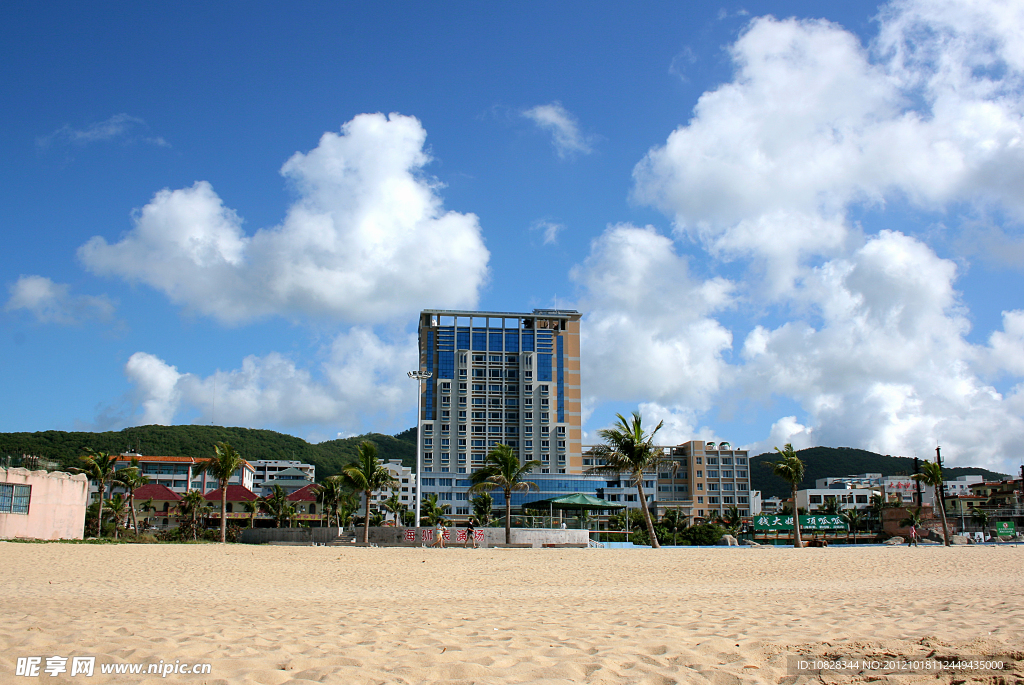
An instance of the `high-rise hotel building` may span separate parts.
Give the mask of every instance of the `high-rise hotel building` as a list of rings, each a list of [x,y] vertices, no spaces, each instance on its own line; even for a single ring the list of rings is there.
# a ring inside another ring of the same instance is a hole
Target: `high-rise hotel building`
[[[521,461],[536,459],[541,462],[540,473],[579,474],[583,471],[582,455],[579,323],[581,314],[571,310],[536,309],[531,313],[431,310],[422,310],[419,322],[419,370],[432,374],[422,385],[419,421],[424,473],[468,474],[483,464],[487,451],[501,443],[516,449]]]

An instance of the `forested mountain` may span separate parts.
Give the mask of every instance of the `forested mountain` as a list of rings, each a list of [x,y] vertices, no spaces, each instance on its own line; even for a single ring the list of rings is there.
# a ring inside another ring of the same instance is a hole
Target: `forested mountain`
[[[145,455],[162,456],[212,456],[215,442],[228,442],[247,459],[292,459],[316,465],[317,480],[339,473],[343,467],[355,460],[357,447],[364,439],[376,443],[380,460],[399,459],[407,466],[414,466],[416,445],[415,427],[393,436],[374,433],[312,444],[300,438],[268,430],[231,427],[191,425],[166,426],[150,425],[103,433],[51,431],[31,433],[0,433],[0,456],[25,454],[56,460],[64,466],[76,466],[84,448],[115,453],[136,450]],[[806,475],[801,487],[813,487],[815,479],[871,472],[887,475],[910,475],[913,471],[913,459],[879,454],[852,448],[813,447],[796,452],[806,465]],[[778,458],[772,452],[750,458],[751,488],[762,491],[762,497],[789,497],[789,485],[774,475],[765,463]],[[980,474],[989,480],[1001,480],[1009,476],[978,468],[943,468],[946,479],[953,479],[962,475]]]
[[[63,466],[77,466],[84,448],[115,453],[135,450],[144,455],[157,456],[212,456],[216,442],[229,442],[245,459],[292,459],[316,465],[317,480],[339,473],[344,466],[355,460],[357,445],[366,439],[376,443],[380,460],[401,459],[405,465],[415,465],[415,430],[410,428],[397,437],[373,433],[314,444],[293,436],[272,431],[246,428],[192,425],[165,426],[149,425],[102,433],[47,431],[32,433],[0,433],[0,455],[31,455],[56,460]]]
[[[854,448],[833,448],[820,446],[797,451],[797,455],[805,464],[805,477],[800,486],[801,489],[814,487],[816,479],[832,476],[842,476],[866,473],[880,473],[885,476],[892,475],[909,475],[913,473],[913,458],[882,455]],[[750,459],[752,489],[761,491],[763,498],[777,496],[784,499],[791,496],[790,485],[773,474],[771,468],[764,463],[779,459],[775,453],[764,453]],[[942,473],[948,481],[964,475],[982,475],[987,480],[1002,480],[1009,476],[980,468],[966,467],[944,468]]]

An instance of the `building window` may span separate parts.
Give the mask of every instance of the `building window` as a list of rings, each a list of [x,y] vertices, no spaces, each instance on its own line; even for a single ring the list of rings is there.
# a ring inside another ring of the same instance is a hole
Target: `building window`
[[[708,470],[708,478],[718,478],[720,473],[716,470]]]
[[[0,484],[0,513],[24,514],[28,515],[31,495],[31,485]]]
[[[820,495],[811,495],[810,494],[809,499],[810,504],[821,504],[822,502],[822,496]]]

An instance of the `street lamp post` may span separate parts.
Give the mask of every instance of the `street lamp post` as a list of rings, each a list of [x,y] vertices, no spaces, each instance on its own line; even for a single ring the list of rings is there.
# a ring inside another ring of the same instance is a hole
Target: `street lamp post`
[[[407,374],[409,378],[417,381],[417,400],[416,423],[416,481],[415,504],[415,517],[414,526],[419,527],[421,523],[422,477],[422,442],[419,429],[421,421],[421,412],[422,382],[431,378],[432,372],[415,371],[411,371]]]

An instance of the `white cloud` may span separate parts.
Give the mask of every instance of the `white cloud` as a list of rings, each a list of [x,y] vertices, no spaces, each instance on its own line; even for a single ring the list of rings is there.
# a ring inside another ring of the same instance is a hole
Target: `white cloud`
[[[82,129],[75,129],[67,124],[48,135],[37,139],[37,144],[41,149],[60,144],[67,144],[81,146],[96,142],[119,140],[127,142],[141,141],[161,147],[171,147],[163,137],[145,135],[149,128],[143,119],[122,113],[111,116],[106,121],[92,123]]]
[[[280,170],[299,194],[282,224],[247,236],[235,211],[225,207],[208,182],[198,182],[190,188],[160,191],[135,217],[135,227],[117,243],[110,244],[102,237],[94,237],[79,249],[80,260],[93,272],[145,283],[165,293],[173,302],[231,324],[266,316],[322,316],[357,322],[379,322],[406,315],[427,305],[456,308],[472,307],[487,276],[488,256],[476,215],[444,211],[436,185],[420,175],[430,158],[423,150],[426,133],[417,119],[399,115],[363,114],[344,125],[341,134],[325,133],[314,151],[295,154]]]
[[[583,355],[581,381],[587,392],[604,399],[682,404],[706,410],[712,396],[719,388],[728,368],[721,355],[732,346],[732,334],[708,315],[731,305],[732,284],[721,278],[700,283],[691,279],[686,259],[676,254],[672,241],[651,228],[618,225],[609,227],[591,246],[591,252],[583,264],[573,268],[572,277],[585,290],[579,307],[585,314],[581,329]]]
[[[580,132],[576,118],[556,101],[549,104],[539,105],[523,111],[522,115],[535,123],[538,127],[552,135],[552,142],[559,157],[564,158],[577,154],[589,154],[593,151],[591,141]]]
[[[558,236],[565,228],[565,225],[547,220],[538,220],[531,225],[530,230],[542,232],[544,245],[557,244]]]
[[[847,223],[846,214],[852,204],[883,206],[889,198],[902,198],[927,209],[940,209],[953,202],[996,203],[1019,219],[1024,217],[1024,201],[1018,191],[1024,181],[1024,129],[1021,84],[1024,67],[1019,46],[1024,20],[1019,3],[899,2],[883,12],[882,30],[872,56],[854,35],[827,21],[755,19],[730,50],[736,69],[734,80],[700,97],[691,120],[672,133],[664,146],[653,148],[634,170],[636,200],[657,206],[674,218],[679,232],[697,237],[715,255],[725,259],[748,258],[766,264],[773,297],[781,295],[800,278],[802,261],[814,255],[837,256],[860,240]]]
[[[113,303],[105,296],[73,295],[68,285],[56,283],[49,278],[36,275],[22,275],[14,284],[9,287],[10,297],[5,305],[5,311],[25,310],[30,313],[41,323],[52,323],[68,325],[81,323],[90,319],[108,320],[112,317],[115,309]]]
[[[133,421],[137,424],[170,424],[194,415],[194,422],[247,426],[274,426],[294,429],[311,426],[330,426],[362,431],[394,420],[415,405],[415,385],[404,375],[407,370],[415,367],[415,339],[410,336],[400,336],[393,340],[382,338],[368,329],[358,327],[335,338],[317,369],[301,368],[294,360],[275,352],[262,356],[247,356],[237,369],[217,372],[207,377],[184,373],[156,356],[143,352],[133,354],[124,370],[134,388],[132,400],[136,409]]]

